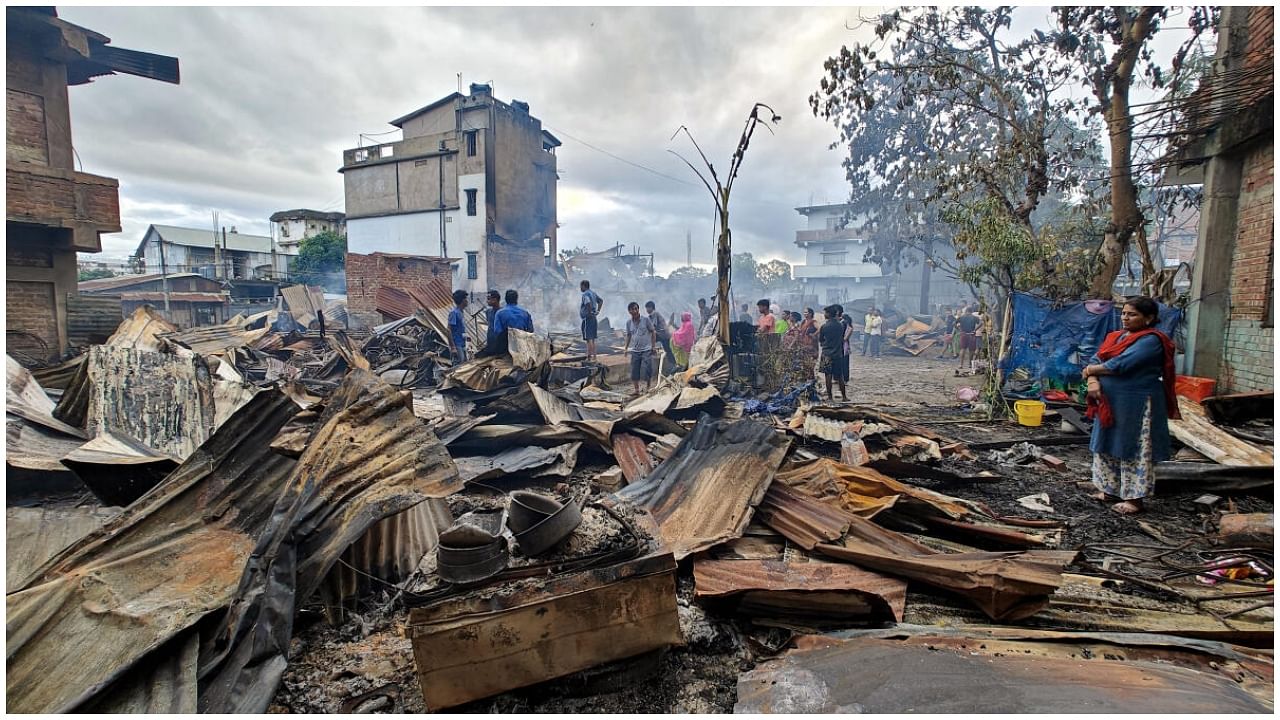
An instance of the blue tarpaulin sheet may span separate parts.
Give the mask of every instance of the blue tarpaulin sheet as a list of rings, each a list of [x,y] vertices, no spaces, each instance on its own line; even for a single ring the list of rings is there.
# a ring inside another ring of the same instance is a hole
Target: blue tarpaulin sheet
[[[1057,305],[1052,301],[1016,292],[1012,296],[1013,318],[1009,353],[1002,367],[1007,375],[1019,369],[1026,369],[1032,382],[1039,381],[1042,388],[1068,386],[1081,382],[1080,372],[1094,354],[1109,332],[1120,329],[1120,304],[1103,301],[1077,301]],[[1157,327],[1172,338],[1176,338],[1176,332],[1182,321],[1182,310],[1159,303],[1159,318]]]

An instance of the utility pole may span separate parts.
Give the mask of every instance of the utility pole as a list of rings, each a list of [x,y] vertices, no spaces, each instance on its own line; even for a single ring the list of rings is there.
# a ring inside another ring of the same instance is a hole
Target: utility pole
[[[222,261],[226,263],[226,230],[224,226],[221,231],[222,233]],[[223,278],[229,279],[230,275],[224,267],[223,274]],[[216,237],[215,239],[215,245],[216,243]]]
[[[162,286],[164,304],[164,308],[166,315],[167,320],[170,309],[170,301],[169,288],[167,280],[167,265],[163,238],[157,233],[161,264]]]
[[[222,273],[222,261],[218,237],[219,231],[219,218],[216,210],[213,214],[213,245],[214,267],[215,279],[221,280],[223,276]]]

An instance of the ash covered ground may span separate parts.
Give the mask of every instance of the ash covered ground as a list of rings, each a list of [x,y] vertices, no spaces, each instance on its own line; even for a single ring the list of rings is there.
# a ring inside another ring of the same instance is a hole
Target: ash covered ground
[[[713,713],[733,711],[738,676],[786,647],[790,632],[701,606],[693,597],[693,583],[687,563],[682,564],[677,586],[680,621],[687,645],[481,700],[449,711],[469,713],[514,712],[561,713]],[[1099,542],[1176,543],[1204,531],[1212,514],[1194,500],[1205,493],[1191,485],[1161,487],[1142,515],[1124,518],[1088,496],[1089,455],[1086,443],[1043,447],[1067,464],[1056,471],[1036,462],[1025,466],[1001,465],[986,451],[975,451],[976,460],[946,458],[940,467],[970,478],[986,470],[1000,477],[985,482],[914,479],[912,484],[968,500],[983,502],[1002,515],[1059,520],[1060,547],[1073,549]],[[426,710],[415,674],[410,641],[403,636],[408,614],[391,589],[361,600],[361,610],[337,628],[326,624],[315,607],[303,612],[294,640],[289,664],[272,707],[273,712],[422,712]],[[969,444],[1062,437],[1057,420],[1038,428],[1024,428],[1008,420],[981,422],[956,399],[956,389],[977,383],[979,378],[955,376],[956,361],[927,357],[853,358],[850,403],[872,405]],[[911,583],[908,594],[906,622],[933,623],[958,618],[984,623],[982,616],[962,600]],[[563,496],[586,494],[591,478],[611,465],[586,456],[572,476],[558,485],[533,485]],[[1237,512],[1272,512],[1269,488],[1257,494],[1236,493],[1222,501]],[[1027,510],[1017,500],[1037,493],[1047,493],[1053,512]],[[488,504],[481,494],[451,500],[455,513]],[[838,457],[838,447],[813,441],[803,447],[827,456]]]

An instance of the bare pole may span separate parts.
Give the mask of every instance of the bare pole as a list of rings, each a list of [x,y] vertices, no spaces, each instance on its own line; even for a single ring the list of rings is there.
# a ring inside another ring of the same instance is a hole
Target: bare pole
[[[730,311],[729,302],[730,294],[732,250],[728,208],[732,186],[737,175],[755,129],[761,122],[760,109],[768,110],[769,115],[763,119],[764,127],[772,133],[771,125],[781,122],[781,117],[770,107],[762,103],[756,103],[749,113],[737,147],[731,159],[729,172],[725,183],[721,183],[713,166],[687,128],[682,125],[672,137],[683,131],[698,152],[715,186],[687,160],[675,152],[671,151],[695,172],[712,195],[716,205],[717,219],[720,231],[716,247],[717,277],[718,328],[720,342],[727,347],[730,342]]]

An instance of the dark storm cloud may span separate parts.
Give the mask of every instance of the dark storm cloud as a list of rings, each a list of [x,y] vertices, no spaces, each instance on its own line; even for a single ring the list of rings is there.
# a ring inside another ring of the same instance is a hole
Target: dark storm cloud
[[[687,124],[722,175],[753,101],[768,102],[784,118],[775,135],[758,131],[735,189],[732,207],[735,250],[797,259],[793,235],[802,220],[793,207],[811,202],[836,201],[846,195],[839,151],[827,150],[835,129],[812,117],[806,102],[822,73],[822,60],[856,38],[843,25],[855,10],[780,8],[578,8],[60,8],[61,17],[111,36],[114,45],[180,57],[183,84],[175,86],[129,77],[110,77],[71,89],[73,132],[84,170],[121,178],[124,233],[104,239],[106,254],[121,256],[132,250],[149,222],[176,222],[204,228],[215,208],[246,232],[265,233],[271,211],[296,207],[342,209],[341,150],[358,145],[358,134],[391,131],[386,122],[455,90],[458,71],[465,82],[492,82],[499,98],[525,100],[549,129],[559,132],[561,246],[600,249],[616,241],[657,252],[660,271],[684,263],[686,230],[693,234],[694,262],[711,263],[712,203],[705,188],[668,148],[694,160],[697,153],[684,136],[670,139],[678,126]],[[666,179],[611,158],[571,138],[581,140],[685,182]]]

